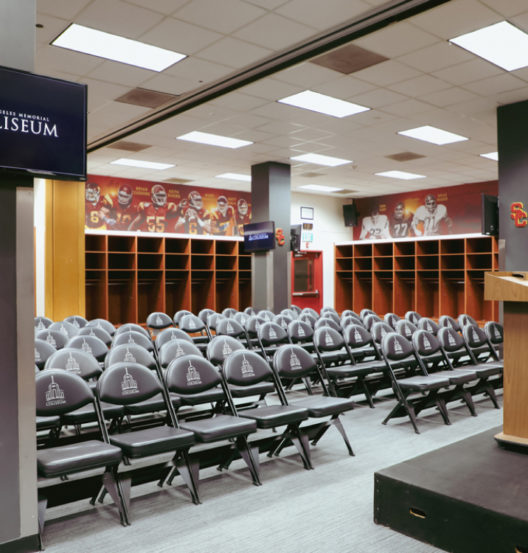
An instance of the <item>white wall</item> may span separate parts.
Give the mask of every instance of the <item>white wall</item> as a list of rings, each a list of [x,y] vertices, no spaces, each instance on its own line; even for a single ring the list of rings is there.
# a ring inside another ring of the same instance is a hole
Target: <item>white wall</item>
[[[335,274],[334,243],[352,240],[352,229],[344,226],[344,222],[342,205],[348,201],[344,199],[321,195],[292,193],[291,198],[291,224],[303,223],[300,217],[300,207],[312,207],[314,211],[314,241],[309,249],[323,251],[323,306],[334,306],[334,278]]]

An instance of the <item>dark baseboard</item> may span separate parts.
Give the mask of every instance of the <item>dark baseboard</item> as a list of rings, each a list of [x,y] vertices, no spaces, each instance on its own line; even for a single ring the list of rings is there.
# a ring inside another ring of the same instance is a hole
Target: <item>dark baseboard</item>
[[[0,553],[33,553],[39,550],[39,543],[38,534],[28,536],[4,543],[0,544]]]

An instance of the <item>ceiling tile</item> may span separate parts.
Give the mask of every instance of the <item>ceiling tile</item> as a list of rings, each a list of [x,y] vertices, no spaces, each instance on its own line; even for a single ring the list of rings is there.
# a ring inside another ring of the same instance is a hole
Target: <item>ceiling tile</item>
[[[356,78],[364,80],[372,84],[380,86],[384,86],[413,78],[419,76],[421,73],[408,66],[393,60],[389,60],[384,62],[357,72],[352,75]]]
[[[501,0],[498,2],[495,0],[480,0],[482,4],[486,5],[491,9],[499,13],[505,17],[508,17],[520,14],[526,12],[527,8],[526,0]]]
[[[389,86],[393,90],[400,92],[409,96],[417,97],[428,93],[444,89],[449,87],[449,84],[434,77],[427,75],[422,75],[422,76]]]
[[[188,2],[188,0],[148,0],[148,7],[154,11],[167,15],[173,14],[175,11]],[[146,3],[145,0],[125,0],[129,3],[137,5],[141,7],[145,6]]]
[[[444,68],[451,66],[455,64],[473,60],[475,56],[464,49],[445,41],[443,41],[398,58],[398,61],[421,71],[429,73]]]
[[[427,102],[439,107],[445,107],[457,103],[470,100],[476,96],[472,93],[459,87],[454,87],[439,91],[438,91],[420,96],[420,100]]]
[[[272,78],[268,78],[257,82],[256,82],[239,89],[242,93],[267,99],[273,102],[281,98],[294,94],[298,92],[298,88],[287,83],[281,82]]]
[[[148,79],[155,75],[155,72],[125,64],[111,61],[104,61],[97,65],[95,69],[89,72],[88,76],[95,79],[133,87],[139,86]],[[98,59],[91,56],[83,56],[94,59]]]
[[[247,3],[254,5],[259,6],[267,10],[273,10],[284,4],[286,4],[289,0],[243,0]]]
[[[48,45],[39,47],[37,50],[35,58],[35,66],[47,74],[53,74],[49,71],[56,71],[69,73],[73,75],[84,75],[88,73],[104,63],[100,58],[95,57]]]
[[[427,104],[416,99],[408,99],[406,100],[383,107],[383,111],[390,113],[394,115],[405,117],[410,115],[417,114],[430,110],[430,105]]]
[[[455,85],[460,85],[493,76],[502,74],[503,72],[498,66],[480,59],[472,59],[472,60],[436,71],[430,73],[440,79]]]
[[[179,78],[188,79],[198,84],[209,83],[230,74],[233,70],[232,68],[219,63],[215,63],[200,59],[196,57],[189,57],[165,70],[162,74],[167,74]]]
[[[480,95],[487,96],[522,88],[526,89],[526,83],[522,80],[517,78],[512,75],[505,73],[463,85],[465,88]]]
[[[405,100],[405,96],[391,90],[379,88],[355,97],[355,101],[361,105],[372,108],[377,108]]]
[[[92,0],[37,0],[37,12],[47,14],[53,16],[58,16],[65,20],[73,20],[79,12],[87,6]]]
[[[213,62],[217,62],[235,68],[239,68],[249,64],[253,63],[270,54],[270,50],[230,37],[226,37],[199,52],[199,57]]]
[[[180,77],[174,77],[170,75],[162,74],[157,74],[151,78],[146,80],[142,83],[142,87],[145,88],[173,95],[182,95],[192,90],[198,86],[198,82],[188,79],[184,79]]]

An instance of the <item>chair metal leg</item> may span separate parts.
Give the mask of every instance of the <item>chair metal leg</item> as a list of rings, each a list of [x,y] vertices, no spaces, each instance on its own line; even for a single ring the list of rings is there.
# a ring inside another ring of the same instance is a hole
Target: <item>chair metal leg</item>
[[[349,453],[349,455],[354,456],[354,453],[348,439],[348,437],[345,430],[339,417],[339,415],[334,415],[331,420],[333,425],[335,426],[342,436],[346,446]]]
[[[44,549],[43,538],[45,519],[45,514],[48,500],[44,497],[39,494],[38,503],[38,525],[39,531],[38,535],[39,545],[39,549],[42,550]]]
[[[198,492],[199,472],[199,461],[191,461],[188,450],[184,450],[176,455],[173,461],[178,470],[178,471],[188,488],[192,499],[193,503],[197,505],[201,503]]]
[[[375,408],[372,395],[364,378],[361,378],[360,380],[363,391],[364,394],[366,398],[370,408]]]
[[[318,442],[326,432],[332,423],[331,419],[330,421],[325,422],[320,425],[314,438],[312,439],[311,444],[312,446],[316,446]]]
[[[496,409],[499,409],[500,407],[498,403],[497,397],[494,390],[492,385],[488,382],[487,382],[485,387],[485,391],[488,396]]]
[[[303,462],[304,468],[308,470],[313,469],[313,465],[311,464],[310,453],[310,448],[308,440],[306,436],[298,427],[292,429],[291,434],[291,441],[295,446],[300,455]]]
[[[236,443],[238,451],[248,467],[250,471],[254,485],[258,486],[262,485],[259,476],[258,458],[253,450],[257,449],[250,447],[246,436],[241,436],[237,438]]]
[[[120,486],[119,477],[115,468],[105,470],[103,477],[103,483],[105,488],[113,500],[119,511],[122,526],[130,525],[128,514],[128,506],[123,495],[123,491]]]
[[[467,390],[462,388],[461,392],[462,398],[464,402],[468,408],[472,416],[477,416],[476,410],[475,407],[471,393]]]

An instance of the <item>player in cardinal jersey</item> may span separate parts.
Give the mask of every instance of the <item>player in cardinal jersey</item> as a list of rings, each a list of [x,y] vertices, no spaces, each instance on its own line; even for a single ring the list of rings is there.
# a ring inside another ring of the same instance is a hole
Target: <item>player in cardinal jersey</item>
[[[211,234],[211,215],[203,206],[203,201],[199,191],[193,191],[189,193],[188,200],[188,205],[184,215],[185,223],[185,232],[188,234]]]
[[[238,235],[243,236],[243,226],[250,223],[251,219],[251,215],[249,209],[248,202],[244,198],[240,198],[237,203],[236,224],[236,231]]]
[[[133,190],[128,184],[124,184],[119,187],[117,195],[111,198],[112,204],[110,215],[106,220],[108,229],[113,230],[128,230],[133,220],[137,214],[137,209],[135,205],[133,205]]]
[[[234,210],[228,203],[226,196],[219,196],[217,200],[217,206],[213,211],[211,217],[212,225],[212,232],[216,235],[231,236],[234,234],[235,216]]]
[[[407,237],[410,235],[412,220],[412,215],[405,213],[404,202],[398,202],[395,207],[392,215],[389,222],[390,224],[390,233],[393,238],[398,238]]]
[[[361,240],[366,239],[386,239],[390,238],[389,229],[389,222],[387,216],[379,213],[379,208],[376,204],[371,211],[371,215],[363,218],[361,231],[359,239]]]
[[[440,224],[444,224],[446,228],[445,230],[448,234],[452,227],[452,221],[448,216],[446,207],[441,204],[437,204],[436,197],[432,194],[428,194],[425,199],[425,205],[419,206],[416,211],[412,223],[412,229],[417,236],[436,235],[440,234]]]
[[[142,202],[138,205],[136,218],[129,225],[129,230],[145,230],[151,232],[166,232],[169,219],[177,217],[178,211],[176,204],[167,202],[167,193],[162,184],[154,184],[151,189],[151,202]]]
[[[106,219],[110,213],[110,205],[107,199],[101,197],[100,192],[100,186],[92,182],[87,182],[85,186],[85,226],[91,229],[106,229]]]

